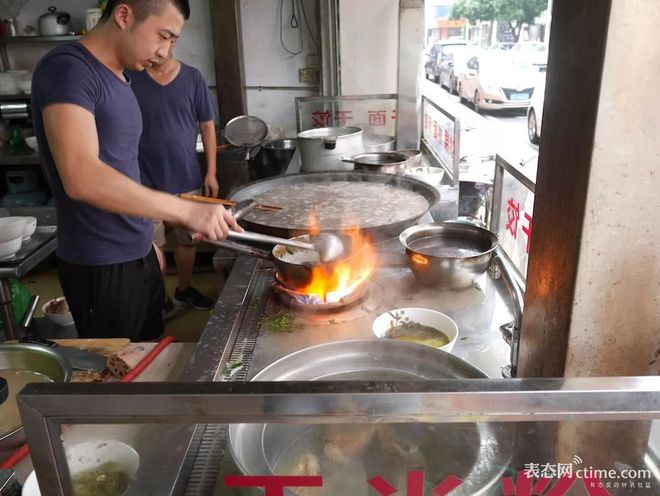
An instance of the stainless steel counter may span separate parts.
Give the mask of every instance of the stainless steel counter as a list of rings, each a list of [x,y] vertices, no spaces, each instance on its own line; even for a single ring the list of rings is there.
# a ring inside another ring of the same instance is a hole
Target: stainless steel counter
[[[376,339],[371,330],[371,323],[378,314],[395,308],[420,306],[435,309],[447,314],[455,320],[459,328],[459,338],[453,350],[454,354],[469,361],[491,377],[500,378],[502,367],[508,364],[510,349],[500,335],[499,326],[512,320],[513,312],[504,282],[484,275],[474,287],[461,291],[440,291],[435,288],[422,288],[416,282],[412,273],[405,265],[389,265],[394,261],[400,262],[403,250],[396,239],[378,245],[383,265],[376,273],[363,300],[351,308],[319,313],[303,313],[286,306],[273,290],[274,270],[268,262],[244,256],[238,258],[221,296],[181,380],[201,381],[243,381],[251,378],[264,367],[281,357],[300,349],[325,342],[352,339]],[[211,425],[198,428],[189,454],[197,454],[192,462],[193,475],[184,494],[230,494],[227,488],[215,487],[221,475],[236,471],[226,445],[226,431],[224,426]],[[266,323],[275,316],[285,313],[294,320],[294,329],[291,333],[270,332]],[[224,376],[223,370],[227,364],[240,358],[245,365],[231,378]]]

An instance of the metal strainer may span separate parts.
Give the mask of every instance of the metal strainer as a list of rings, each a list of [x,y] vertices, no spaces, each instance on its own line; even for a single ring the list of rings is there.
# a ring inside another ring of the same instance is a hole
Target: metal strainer
[[[242,147],[246,149],[246,155],[245,159],[248,160],[252,154],[253,149],[257,148],[265,139],[268,133],[268,128],[265,122],[257,117],[244,115],[238,116],[232,119],[226,124],[225,131],[225,137],[230,144],[238,147]]]

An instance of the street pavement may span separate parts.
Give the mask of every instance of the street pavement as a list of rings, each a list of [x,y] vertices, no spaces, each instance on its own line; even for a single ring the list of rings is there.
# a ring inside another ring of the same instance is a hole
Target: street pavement
[[[526,113],[511,110],[499,111],[485,111],[481,114],[476,113],[469,104],[460,104],[458,96],[452,95],[437,83],[424,79],[421,86],[422,95],[449,112],[458,117],[461,123],[461,157],[468,161],[481,157],[498,154],[504,157],[513,165],[522,167],[529,176],[536,177],[536,158],[538,154],[538,146],[531,144],[527,137],[527,122]]]

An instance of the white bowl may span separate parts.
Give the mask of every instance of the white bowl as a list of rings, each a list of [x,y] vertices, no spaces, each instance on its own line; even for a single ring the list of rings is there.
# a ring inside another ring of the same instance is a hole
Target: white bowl
[[[60,326],[67,326],[73,324],[74,322],[71,312],[63,313],[59,314],[53,313],[49,313],[49,307],[52,303],[56,301],[60,301],[64,299],[64,297],[60,297],[47,301],[42,307],[42,311],[46,318],[52,322]]]
[[[0,242],[0,260],[8,259],[14,256],[20,249],[22,245],[22,236],[18,236],[20,237],[8,241]]]
[[[34,217],[24,217],[25,221],[25,225],[22,236],[23,241],[28,241],[34,233],[36,229],[37,225],[37,219]]]
[[[452,319],[443,313],[434,310],[423,308],[402,308],[389,311],[378,316],[374,321],[372,325],[372,331],[376,337],[381,338],[389,339],[388,334],[390,330],[396,323],[395,315],[399,315],[403,318],[407,318],[412,322],[418,323],[422,325],[432,327],[442,332],[449,338],[449,342],[443,346],[436,348],[447,352],[451,352],[458,337],[458,327]]]
[[[24,138],[24,140],[28,147],[35,151],[38,151],[38,145],[36,136],[31,136]]]
[[[0,219],[0,243],[13,240],[22,237],[25,224],[25,217],[5,217]]]
[[[65,448],[69,469],[72,477],[81,472],[93,469],[107,462],[113,462],[119,465],[128,475],[130,479],[134,479],[139,467],[139,455],[132,447],[122,442],[113,440],[95,441],[85,442]],[[33,470],[26,479],[22,492],[22,496],[41,496],[35,472]]]

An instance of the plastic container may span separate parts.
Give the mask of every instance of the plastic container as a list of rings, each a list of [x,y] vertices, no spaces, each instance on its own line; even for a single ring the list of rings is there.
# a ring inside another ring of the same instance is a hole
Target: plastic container
[[[39,188],[39,177],[37,171],[32,169],[26,169],[22,170],[8,170],[6,173],[6,182],[9,194],[25,193],[36,192]]]

